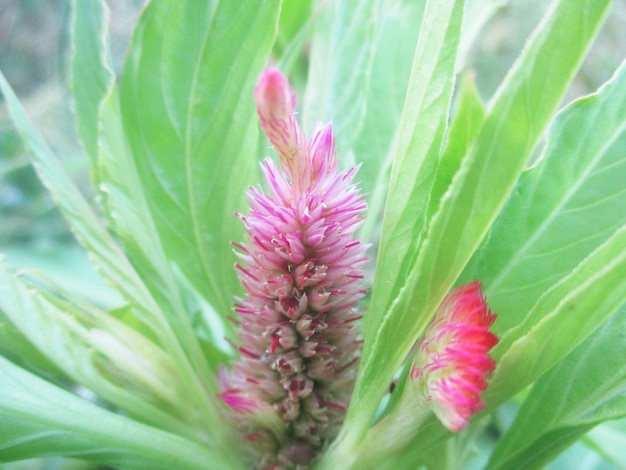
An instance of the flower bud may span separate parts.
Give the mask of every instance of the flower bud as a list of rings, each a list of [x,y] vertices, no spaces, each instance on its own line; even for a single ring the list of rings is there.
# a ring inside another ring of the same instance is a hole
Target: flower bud
[[[495,363],[487,353],[497,344],[498,338],[488,330],[497,317],[489,309],[482,294],[480,282],[476,281],[458,288],[444,299],[419,346],[410,377],[420,389],[424,401],[435,413],[443,424],[452,431],[460,431],[465,427],[469,418],[485,406],[480,394],[487,388],[486,380],[495,369]]]

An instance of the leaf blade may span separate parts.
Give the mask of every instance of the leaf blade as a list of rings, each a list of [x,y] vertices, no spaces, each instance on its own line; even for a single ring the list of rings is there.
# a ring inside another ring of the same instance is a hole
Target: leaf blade
[[[542,295],[524,321],[507,332],[491,353],[498,363],[490,384],[484,395],[489,406],[495,406],[533,382],[563,358],[596,329],[626,300],[626,225],[624,225],[606,242],[585,259],[574,271]]]
[[[114,79],[114,75],[110,67],[109,51],[106,42],[108,38],[107,24],[109,19],[109,11],[104,1],[87,2],[73,1],[72,36],[73,51],[71,64],[72,76],[71,81],[78,132],[91,163],[92,173],[97,176],[98,109],[107,92],[110,84]]]
[[[229,315],[233,294],[241,290],[232,266],[236,262],[229,243],[242,237],[243,229],[232,214],[244,207],[244,191],[255,179],[256,137],[258,133],[252,97],[253,84],[269,52],[274,39],[280,3],[271,1],[238,3],[234,2],[201,1],[179,2],[161,0],[150,3],[140,19],[132,43],[121,86],[121,105],[124,125],[149,207],[166,253],[199,292],[203,292],[222,316]]]
[[[626,355],[626,340],[622,334],[626,329],[626,310],[622,307],[598,330],[557,366],[537,382],[522,406],[512,426],[498,443],[492,455],[487,468],[493,469],[506,468],[517,468],[530,465],[537,466],[545,464],[593,427],[601,422],[626,416],[626,367],[623,360]]]
[[[622,111],[626,105],[626,98],[622,92],[626,84],[626,63],[623,63],[610,81],[594,94],[571,103],[556,116],[550,128],[546,147],[538,163],[522,175],[516,190],[493,226],[489,241],[474,256],[463,275],[465,280],[478,276],[483,280],[490,305],[500,316],[495,325],[496,331],[501,334],[520,322],[542,293],[571,270],[626,221],[626,186],[623,182],[626,177],[626,114]]]
[[[0,396],[0,434],[4,437],[0,447],[0,460],[7,461],[54,455],[64,455],[93,460],[121,468],[148,468],[163,469],[177,467],[204,469],[243,468],[232,456],[169,433],[138,423],[93,405],[17,367],[0,356],[0,387],[3,392]]]
[[[346,419],[342,431],[324,462],[332,462],[335,458],[342,465],[354,458],[349,456],[367,430],[378,405],[402,359],[401,348],[409,348],[405,342],[383,342],[381,338],[390,321],[388,305],[397,293],[395,283],[402,265],[406,264],[405,255],[410,258],[408,246],[414,243],[409,237],[424,219],[414,213],[419,211],[419,204],[411,204],[410,200],[427,200],[433,175],[427,170],[435,168],[443,138],[453,86],[454,69],[464,2],[459,0],[454,2],[429,2],[423,18],[423,25],[417,47],[401,124],[401,133],[392,171],[388,200],[383,223],[383,233],[379,252],[373,296],[365,322],[365,340],[359,373]],[[430,119],[434,122],[418,138],[414,136],[417,125]],[[409,213],[413,216],[405,224],[401,222]]]

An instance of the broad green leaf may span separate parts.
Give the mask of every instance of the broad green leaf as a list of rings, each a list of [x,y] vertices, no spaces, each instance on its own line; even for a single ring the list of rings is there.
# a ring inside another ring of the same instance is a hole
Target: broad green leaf
[[[186,362],[188,356],[191,366],[190,374],[201,378],[207,388],[213,392],[217,392],[214,375],[207,363],[207,359],[214,370],[218,367],[214,360],[222,358],[218,355],[204,355],[192,325],[192,312],[198,307],[185,302],[185,298],[191,297],[194,291],[193,286],[182,286],[176,275],[175,267],[168,259],[159,238],[154,236],[156,232],[155,222],[149,209],[136,167],[129,148],[122,124],[117,90],[112,86],[110,93],[101,106],[99,140],[99,163],[102,180],[101,187],[117,234],[123,240],[129,257],[142,275],[142,279],[161,309],[168,322],[175,344],[173,353],[181,358],[181,362]],[[226,332],[220,317],[216,315],[213,330],[215,344],[219,343]]]
[[[245,209],[245,189],[255,181],[258,127],[252,94],[253,85],[269,54],[276,32],[280,2],[270,0],[240,2],[193,0],[182,2],[175,0],[154,0],[144,11],[135,30],[121,83],[120,99],[124,128],[145,199],[153,220],[167,259],[210,301],[220,315],[227,316],[235,293],[241,291],[233,267],[235,260],[230,243],[242,238],[243,226],[232,213]],[[133,231],[144,231],[144,227],[137,224]]]
[[[305,130],[310,134],[317,122],[333,121],[333,129],[336,136],[337,153],[342,166],[350,167],[355,165],[354,156],[351,152],[353,144],[363,125],[366,111],[366,95],[369,87],[372,61],[379,33],[377,17],[383,14],[382,0],[350,0],[320,3],[321,10],[317,18],[310,48],[309,71],[303,106],[303,122]]]
[[[218,399],[212,394],[206,394],[206,388],[216,390],[213,374],[208,371],[201,376],[205,385],[197,384],[198,378],[181,348],[179,341],[172,331],[161,309],[119,247],[104,227],[100,220],[63,170],[61,166],[26,116],[19,102],[2,76],[0,76],[0,84],[17,127],[33,152],[36,169],[70,224],[77,238],[88,251],[91,259],[99,270],[120,292],[134,307],[133,311],[144,325],[148,326],[168,353],[172,355],[192,393],[195,397],[195,403],[201,404],[203,411],[217,417]],[[76,368],[73,378],[78,381],[85,381],[89,378],[80,374],[86,374],[89,369]],[[20,329],[23,333],[27,328],[35,332],[40,326],[35,320],[32,325],[26,325]],[[61,334],[55,347],[62,349],[65,339]],[[54,361],[66,373],[70,375],[69,368],[63,368],[62,361]],[[39,318],[42,322],[49,317],[40,314]],[[133,398],[130,394],[125,400],[131,403]],[[213,430],[214,438],[219,438],[219,433]],[[14,303],[13,308],[19,308],[20,303]],[[97,379],[94,371],[90,379]],[[144,415],[148,416],[152,412],[146,411]],[[188,348],[194,345],[189,341]]]
[[[75,236],[88,252],[90,259],[100,273],[133,305],[143,307],[138,310],[140,317],[145,324],[151,327],[157,336],[164,337],[166,324],[160,310],[136,272],[94,211],[71,180],[34,126],[28,118],[13,91],[4,77],[0,72],[0,87],[16,127],[33,155],[34,165],[40,178],[49,191],[68,222]]]
[[[398,133],[398,125],[400,120],[419,32],[419,28],[426,2],[420,1],[386,0],[383,4],[384,14],[380,15],[379,37],[374,46],[374,54],[369,82],[365,99],[367,104],[362,129],[353,144],[353,151],[357,162],[361,165],[357,177],[367,197],[368,207],[368,215],[360,232],[361,236],[376,243],[372,233],[379,228],[387,191],[395,143]],[[339,158],[343,159],[344,155],[340,153]]]
[[[571,271],[586,256],[601,244],[618,228],[626,223],[626,80],[626,62],[596,94],[577,100],[559,113],[550,128],[546,147],[539,163],[523,174],[513,194],[494,225],[487,243],[475,255],[463,276],[465,280],[477,278],[483,282],[490,306],[499,316],[494,328],[500,334],[522,321],[542,293]]]
[[[492,405],[501,403],[533,382],[563,358],[588,336],[592,334],[626,299],[626,224],[588,257],[567,276],[542,295],[522,323],[509,330],[492,351],[492,355],[498,363],[490,384],[484,395],[486,402]]]
[[[107,40],[107,24],[109,17],[109,11],[104,1],[87,1],[73,0],[72,37],[73,50],[72,63],[72,86],[76,117],[78,131],[86,151],[91,160],[91,168],[97,182],[97,173],[98,109],[107,91],[109,84],[115,78],[109,66],[110,61]]]
[[[543,466],[590,429],[601,422],[626,416],[626,335],[626,308],[621,308],[562,362],[537,382],[523,404],[513,425],[499,441],[489,462],[488,469],[504,469]]]
[[[166,469],[179,468],[205,470],[217,470],[246,468],[236,460],[236,454],[230,454],[218,448],[202,445],[176,435],[147,426],[98,407],[27,372],[0,357],[0,433],[0,461],[5,462],[46,456],[61,455],[93,460],[116,468],[135,469],[145,468],[156,469]]]
[[[418,236],[422,229],[426,207],[443,138],[454,80],[454,69],[463,9],[463,1],[449,2],[429,2],[424,15],[420,37],[416,50],[400,129],[399,142],[395,156],[387,203],[372,300],[365,321],[365,341],[359,374],[344,427],[336,443],[335,451],[324,462],[333,462],[337,466],[346,466],[353,448],[363,436],[390,381],[410,347],[410,338],[417,334],[414,327],[395,315],[390,304],[399,291],[397,279],[406,264],[405,255],[409,262],[416,243],[411,237]],[[392,322],[397,322],[397,327],[405,330],[396,338],[389,339],[387,335]]]

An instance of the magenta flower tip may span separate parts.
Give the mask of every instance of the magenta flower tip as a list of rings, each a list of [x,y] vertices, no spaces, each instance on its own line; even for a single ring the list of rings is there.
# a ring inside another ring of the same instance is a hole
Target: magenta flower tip
[[[411,371],[411,377],[418,385],[425,402],[429,405],[444,425],[453,431],[460,431],[466,426],[470,417],[485,406],[480,394],[487,388],[487,379],[495,368],[495,362],[487,354],[498,342],[498,337],[488,330],[497,317],[489,309],[482,294],[480,282],[476,281],[460,287],[447,296],[443,301],[419,346],[415,362]]]
[[[259,76],[254,94],[261,126],[279,156],[282,166],[295,189],[298,190],[306,186],[306,181],[301,181],[301,175],[306,171],[308,160],[308,147],[304,133],[294,115],[296,105],[295,94],[287,79],[280,71],[273,69],[268,69]]]
[[[257,402],[251,399],[241,395],[241,390],[231,389],[225,391],[219,395],[225,404],[235,411],[241,413],[252,413],[258,410],[260,406]]]
[[[294,116],[295,96],[287,80],[279,71],[270,69],[262,73],[254,93],[262,129],[280,156],[280,168],[268,158],[262,168],[269,191],[267,195],[255,187],[249,191],[250,214],[240,217],[248,234],[248,242],[234,244],[238,251],[239,263],[236,267],[241,282],[247,293],[236,305],[240,357],[231,370],[220,377],[221,398],[232,411],[247,441],[255,447],[259,467],[268,469],[305,468],[336,435],[342,422],[351,394],[359,348],[357,321],[361,315],[356,305],[366,292],[361,286],[366,248],[354,235],[363,220],[361,215],[366,208],[363,197],[352,182],[356,170],[339,172],[336,157],[331,125],[319,126],[309,143]]]
[[[281,72],[275,69],[268,69],[261,73],[254,91],[254,96],[261,121],[270,122],[273,120],[280,120],[289,119],[295,111],[296,101],[295,95],[286,78]]]

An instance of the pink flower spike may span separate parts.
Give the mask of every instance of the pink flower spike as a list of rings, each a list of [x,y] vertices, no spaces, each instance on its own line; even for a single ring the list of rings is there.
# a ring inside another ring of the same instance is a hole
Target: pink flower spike
[[[360,346],[358,321],[361,316],[357,305],[366,293],[362,286],[366,247],[354,235],[363,220],[362,214],[367,206],[357,186],[352,182],[356,168],[339,172],[331,124],[318,126],[309,142],[294,115],[296,98],[287,80],[278,70],[267,70],[260,75],[254,95],[262,128],[279,155],[281,168],[268,158],[262,168],[268,190],[266,195],[260,188],[252,188],[248,193],[250,213],[240,217],[249,236],[245,243],[235,243],[240,264],[236,265],[239,278],[246,291],[246,297],[238,300],[235,310],[239,315],[236,327],[240,357],[220,378],[221,398],[229,408],[242,434],[249,441],[257,468],[274,469],[307,468],[337,435],[350,400]]]
[[[453,431],[461,431],[467,424],[470,417],[485,407],[480,395],[488,386],[486,380],[494,370],[496,364],[487,353],[498,343],[498,337],[488,330],[497,317],[489,309],[482,294],[480,282],[476,281],[458,288],[444,299],[421,341],[411,373],[411,377],[420,388],[420,393],[424,400],[432,409],[444,426]]]

